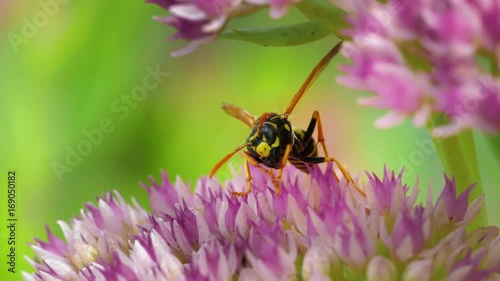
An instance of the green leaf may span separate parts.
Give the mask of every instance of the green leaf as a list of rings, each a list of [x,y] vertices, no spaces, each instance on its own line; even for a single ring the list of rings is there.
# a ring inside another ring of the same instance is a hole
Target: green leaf
[[[316,41],[325,37],[331,33],[326,22],[316,21],[311,21],[309,22],[287,26],[238,29],[234,29],[225,31],[218,35],[218,39],[228,39],[245,41],[264,46],[291,46],[304,44]]]
[[[303,0],[294,5],[297,9],[309,19],[315,21],[321,21],[327,23],[330,29],[333,33],[338,35],[338,30],[346,28],[350,25],[345,21],[344,17],[346,14],[346,12],[337,7],[333,5],[329,2],[324,0]]]

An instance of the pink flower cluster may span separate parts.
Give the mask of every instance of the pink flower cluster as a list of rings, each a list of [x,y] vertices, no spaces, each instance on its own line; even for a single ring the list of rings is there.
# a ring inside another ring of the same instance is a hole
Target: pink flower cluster
[[[389,127],[399,124],[408,117],[412,118],[415,125],[420,126],[429,121],[432,113],[444,114],[444,122],[434,129],[433,135],[440,137],[454,135],[465,129],[478,128],[489,134],[500,133],[500,19],[500,2],[496,0],[448,0],[444,1],[422,0],[332,0],[331,10],[324,13],[338,17],[338,13],[331,12],[338,8],[344,10],[350,27],[340,33],[345,41],[343,54],[351,60],[351,64],[343,66],[344,75],[338,78],[338,82],[350,88],[371,92],[375,96],[359,99],[360,104],[386,110],[387,114],[376,121],[378,127]],[[250,13],[262,7],[271,7],[271,16],[275,18],[284,15],[297,0],[190,0],[181,2],[174,0],[146,0],[168,10],[173,16],[157,19],[174,27],[177,31],[170,39],[184,39],[191,42],[187,47],[174,53],[179,56],[190,52],[202,44],[213,40],[223,28],[228,19]],[[318,14],[319,20],[332,22],[318,10],[325,5],[309,1],[302,4]]]
[[[352,27],[343,33],[351,39],[345,43],[344,53],[353,63],[343,67],[345,75],[337,79],[340,83],[351,88],[373,92],[376,96],[360,99],[361,104],[387,110],[390,112],[376,122],[379,127],[387,127],[395,125],[412,116],[415,125],[421,125],[428,121],[431,112],[444,113],[450,122],[434,130],[436,136],[449,136],[469,128],[478,128],[488,133],[500,133],[500,22],[498,15],[500,11],[500,2],[495,0],[478,1],[474,0],[449,0],[443,1],[421,0],[412,1],[400,0],[379,1],[371,0],[331,0],[335,4],[348,12],[347,20]]]
[[[156,17],[157,20],[173,27],[178,31],[169,40],[181,39],[189,41],[189,45],[173,53],[174,56],[181,56],[193,51],[202,44],[212,41],[225,25],[227,20],[233,17],[246,14],[266,6],[270,6],[270,13],[271,17],[276,18],[280,17],[286,13],[295,0],[193,0],[183,1],[171,0],[146,0],[146,2],[153,3],[158,5],[171,13],[170,17]]]
[[[361,185],[366,194],[365,198],[343,180],[338,184],[331,164],[323,172],[318,166],[307,175],[290,166],[285,167],[281,194],[275,195],[269,176],[256,169],[251,169],[255,185],[252,193],[242,198],[230,196],[231,192],[246,188],[245,176],[237,173],[225,185],[225,189],[214,180],[203,178],[197,182],[194,193],[179,178],[172,184],[164,173],[160,184],[152,180],[152,186],[144,185],[149,195],[152,214],[148,214],[136,204],[127,205],[119,195],[108,194],[98,201],[97,206],[89,204],[79,217],[72,220],[71,227],[61,222],[66,242],[49,233],[48,242],[38,241],[33,245],[37,258],[30,261],[37,270],[32,274],[24,273],[24,280],[250,280],[336,280],[341,277],[345,280],[444,280],[492,280],[500,277],[500,239],[498,227],[486,227],[467,232],[464,228],[479,212],[484,197],[477,198],[468,206],[468,198],[471,188],[457,196],[454,180],[447,178],[443,190],[434,203],[430,192],[425,206],[417,204],[418,182],[412,189],[401,182],[402,172],[398,175],[386,170],[382,178],[368,173],[369,181]]]

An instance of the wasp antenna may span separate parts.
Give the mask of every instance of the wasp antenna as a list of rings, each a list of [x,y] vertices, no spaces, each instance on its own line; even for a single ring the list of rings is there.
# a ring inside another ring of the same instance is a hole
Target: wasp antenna
[[[252,144],[249,142],[250,143],[245,143],[239,146],[232,152],[227,155],[216,164],[212,169],[209,174],[209,178],[212,178],[213,176],[221,166],[225,164],[231,157],[239,151],[248,146]]]
[[[262,114],[259,118],[260,118],[259,121],[259,125],[258,127],[255,135],[257,135],[258,136],[263,126],[264,122],[271,114],[270,112],[266,112]]]
[[[316,66],[309,75],[306,80],[302,85],[289,104],[284,114],[286,119],[292,112],[294,108],[297,104],[301,98],[307,91],[314,82],[317,79],[327,66],[333,57],[335,57],[339,52],[341,50],[343,41],[341,41],[335,45],[332,50],[330,50]]]

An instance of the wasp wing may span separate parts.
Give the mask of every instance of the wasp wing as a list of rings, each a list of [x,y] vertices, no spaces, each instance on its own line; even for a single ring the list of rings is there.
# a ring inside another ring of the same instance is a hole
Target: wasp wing
[[[331,51],[325,55],[325,56],[318,64],[309,75],[306,80],[290,102],[284,114],[285,116],[289,116],[292,112],[294,108],[301,98],[313,83],[320,75],[327,66],[332,58],[341,50],[343,40],[339,42],[339,43],[335,45]]]
[[[255,117],[247,111],[230,104],[224,103],[223,102],[222,108],[226,113],[238,119],[247,125],[247,126],[252,127],[255,122]]]

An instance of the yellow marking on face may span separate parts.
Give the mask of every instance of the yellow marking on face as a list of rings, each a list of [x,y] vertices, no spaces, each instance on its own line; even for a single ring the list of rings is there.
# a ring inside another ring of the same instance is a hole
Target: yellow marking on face
[[[267,142],[267,140],[265,136],[266,135],[262,135],[262,138],[264,142]]]
[[[271,147],[265,142],[261,142],[257,147],[255,150],[259,155],[261,158],[265,158],[269,156],[271,149]]]
[[[288,124],[284,124],[285,129],[288,131],[290,131],[290,128]]]
[[[280,144],[279,137],[278,138],[277,136],[275,142],[270,146],[272,147],[279,147]]]

